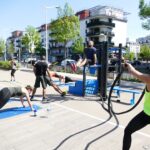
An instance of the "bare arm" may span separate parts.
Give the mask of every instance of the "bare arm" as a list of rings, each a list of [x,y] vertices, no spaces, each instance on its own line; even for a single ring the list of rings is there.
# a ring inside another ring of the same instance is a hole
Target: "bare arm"
[[[37,68],[33,66],[33,71],[35,75],[36,69]]]
[[[98,63],[97,62],[97,57],[95,53],[94,55],[94,64]]]
[[[29,107],[30,105],[31,110],[33,110],[33,109],[30,99],[28,91],[24,88],[22,88],[22,92],[25,94]]]
[[[23,97],[21,95],[20,100],[21,102],[23,107],[25,107]]]
[[[51,78],[51,75],[49,69],[46,70],[48,71],[46,71],[48,76]]]
[[[138,79],[143,82],[146,83],[148,89],[150,92],[150,75],[149,74],[145,74],[140,72],[134,68],[131,64],[126,63],[126,66],[129,72]]]

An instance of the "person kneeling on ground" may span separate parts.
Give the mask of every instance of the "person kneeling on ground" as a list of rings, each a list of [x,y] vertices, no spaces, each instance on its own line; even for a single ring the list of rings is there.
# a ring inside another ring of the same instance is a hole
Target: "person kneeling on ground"
[[[24,106],[25,108],[24,101],[23,97],[25,96],[27,100],[29,107],[30,105],[31,110],[33,110],[33,107],[31,103],[29,95],[32,91],[33,90],[31,86],[29,85],[25,86],[27,87],[20,87],[22,86],[14,87],[5,87],[0,90],[0,109],[8,102],[11,97],[14,97],[19,96],[20,98],[21,104],[22,102],[23,108]]]

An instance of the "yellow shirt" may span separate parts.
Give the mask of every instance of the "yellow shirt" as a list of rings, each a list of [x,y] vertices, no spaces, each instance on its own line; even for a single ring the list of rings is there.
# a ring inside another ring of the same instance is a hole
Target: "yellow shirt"
[[[144,111],[149,117],[150,115],[150,91],[149,93],[146,89],[145,91],[144,98]]]

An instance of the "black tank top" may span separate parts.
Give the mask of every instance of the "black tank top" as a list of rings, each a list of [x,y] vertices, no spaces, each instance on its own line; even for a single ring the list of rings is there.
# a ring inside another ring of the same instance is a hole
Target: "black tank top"
[[[21,89],[23,87],[8,87],[9,90],[11,94],[11,97],[20,96],[24,96],[24,94]]]

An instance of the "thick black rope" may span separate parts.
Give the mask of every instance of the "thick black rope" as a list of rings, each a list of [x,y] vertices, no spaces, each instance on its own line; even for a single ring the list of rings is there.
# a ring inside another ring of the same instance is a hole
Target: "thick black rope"
[[[113,88],[114,88],[117,82],[121,77],[121,76],[124,71],[123,67],[121,71],[119,74],[118,74],[111,87],[110,90],[108,98],[108,108],[109,112],[113,112],[114,114],[119,115],[130,112],[131,111],[140,103],[144,95],[145,91],[145,89],[143,89],[143,91],[139,99],[133,107],[128,110],[121,112],[114,112],[113,108],[112,107],[111,97],[113,92]]]

